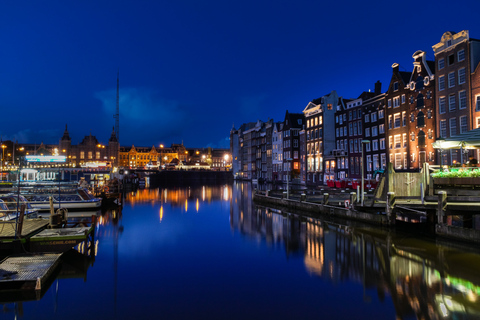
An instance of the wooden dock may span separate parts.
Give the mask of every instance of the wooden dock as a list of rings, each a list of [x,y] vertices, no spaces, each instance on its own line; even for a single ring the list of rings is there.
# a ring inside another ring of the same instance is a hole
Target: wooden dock
[[[42,230],[45,229],[49,222],[47,219],[25,219],[23,222],[23,227],[19,238],[25,238],[37,233]],[[16,225],[15,221],[6,221],[0,223],[0,242],[11,240],[15,239],[15,231]]]
[[[0,264],[0,290],[3,294],[6,291],[41,290],[59,264],[59,261],[61,254],[54,254],[48,253],[46,254],[26,254],[11,256],[4,259]]]

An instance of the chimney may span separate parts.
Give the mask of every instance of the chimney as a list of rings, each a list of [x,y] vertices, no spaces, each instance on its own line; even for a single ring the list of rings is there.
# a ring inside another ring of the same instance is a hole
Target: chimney
[[[375,83],[375,87],[374,91],[375,95],[377,95],[381,94],[381,88],[382,84],[379,80]]]
[[[393,73],[398,73],[399,71],[399,64],[397,63],[393,63],[395,64],[392,64]]]

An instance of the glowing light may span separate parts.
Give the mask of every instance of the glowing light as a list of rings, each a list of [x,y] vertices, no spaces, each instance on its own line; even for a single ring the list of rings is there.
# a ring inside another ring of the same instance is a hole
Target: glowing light
[[[197,197],[196,202],[196,210],[198,214],[199,208],[199,200]]]
[[[160,224],[162,222],[163,216],[163,206],[161,206],[160,211]]]
[[[188,210],[188,202],[186,198],[185,203],[185,212],[189,211]]]

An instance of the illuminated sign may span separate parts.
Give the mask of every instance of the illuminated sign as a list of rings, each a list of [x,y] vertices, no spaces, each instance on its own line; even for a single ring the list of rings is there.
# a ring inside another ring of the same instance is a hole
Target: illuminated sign
[[[26,156],[26,160],[29,162],[65,162],[66,160],[66,156],[38,156],[32,155],[34,156]]]

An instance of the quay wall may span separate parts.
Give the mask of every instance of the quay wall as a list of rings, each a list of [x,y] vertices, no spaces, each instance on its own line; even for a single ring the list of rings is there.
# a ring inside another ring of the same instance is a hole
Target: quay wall
[[[179,185],[188,184],[211,184],[228,183],[233,181],[233,176],[231,171],[198,171],[190,170],[186,171],[179,170],[163,171],[149,175],[151,185],[156,185],[175,184]]]
[[[480,242],[480,230],[470,229],[446,225],[436,224],[436,234],[442,237],[459,240],[471,242],[479,244]]]
[[[390,224],[386,215],[382,215],[358,211],[352,208],[345,208],[304,201],[289,199],[284,199],[271,197],[259,194],[254,194],[253,199],[257,204],[273,205],[276,207],[280,207],[291,210],[302,211],[324,215],[329,215],[341,218],[360,221],[378,225],[387,226]]]

